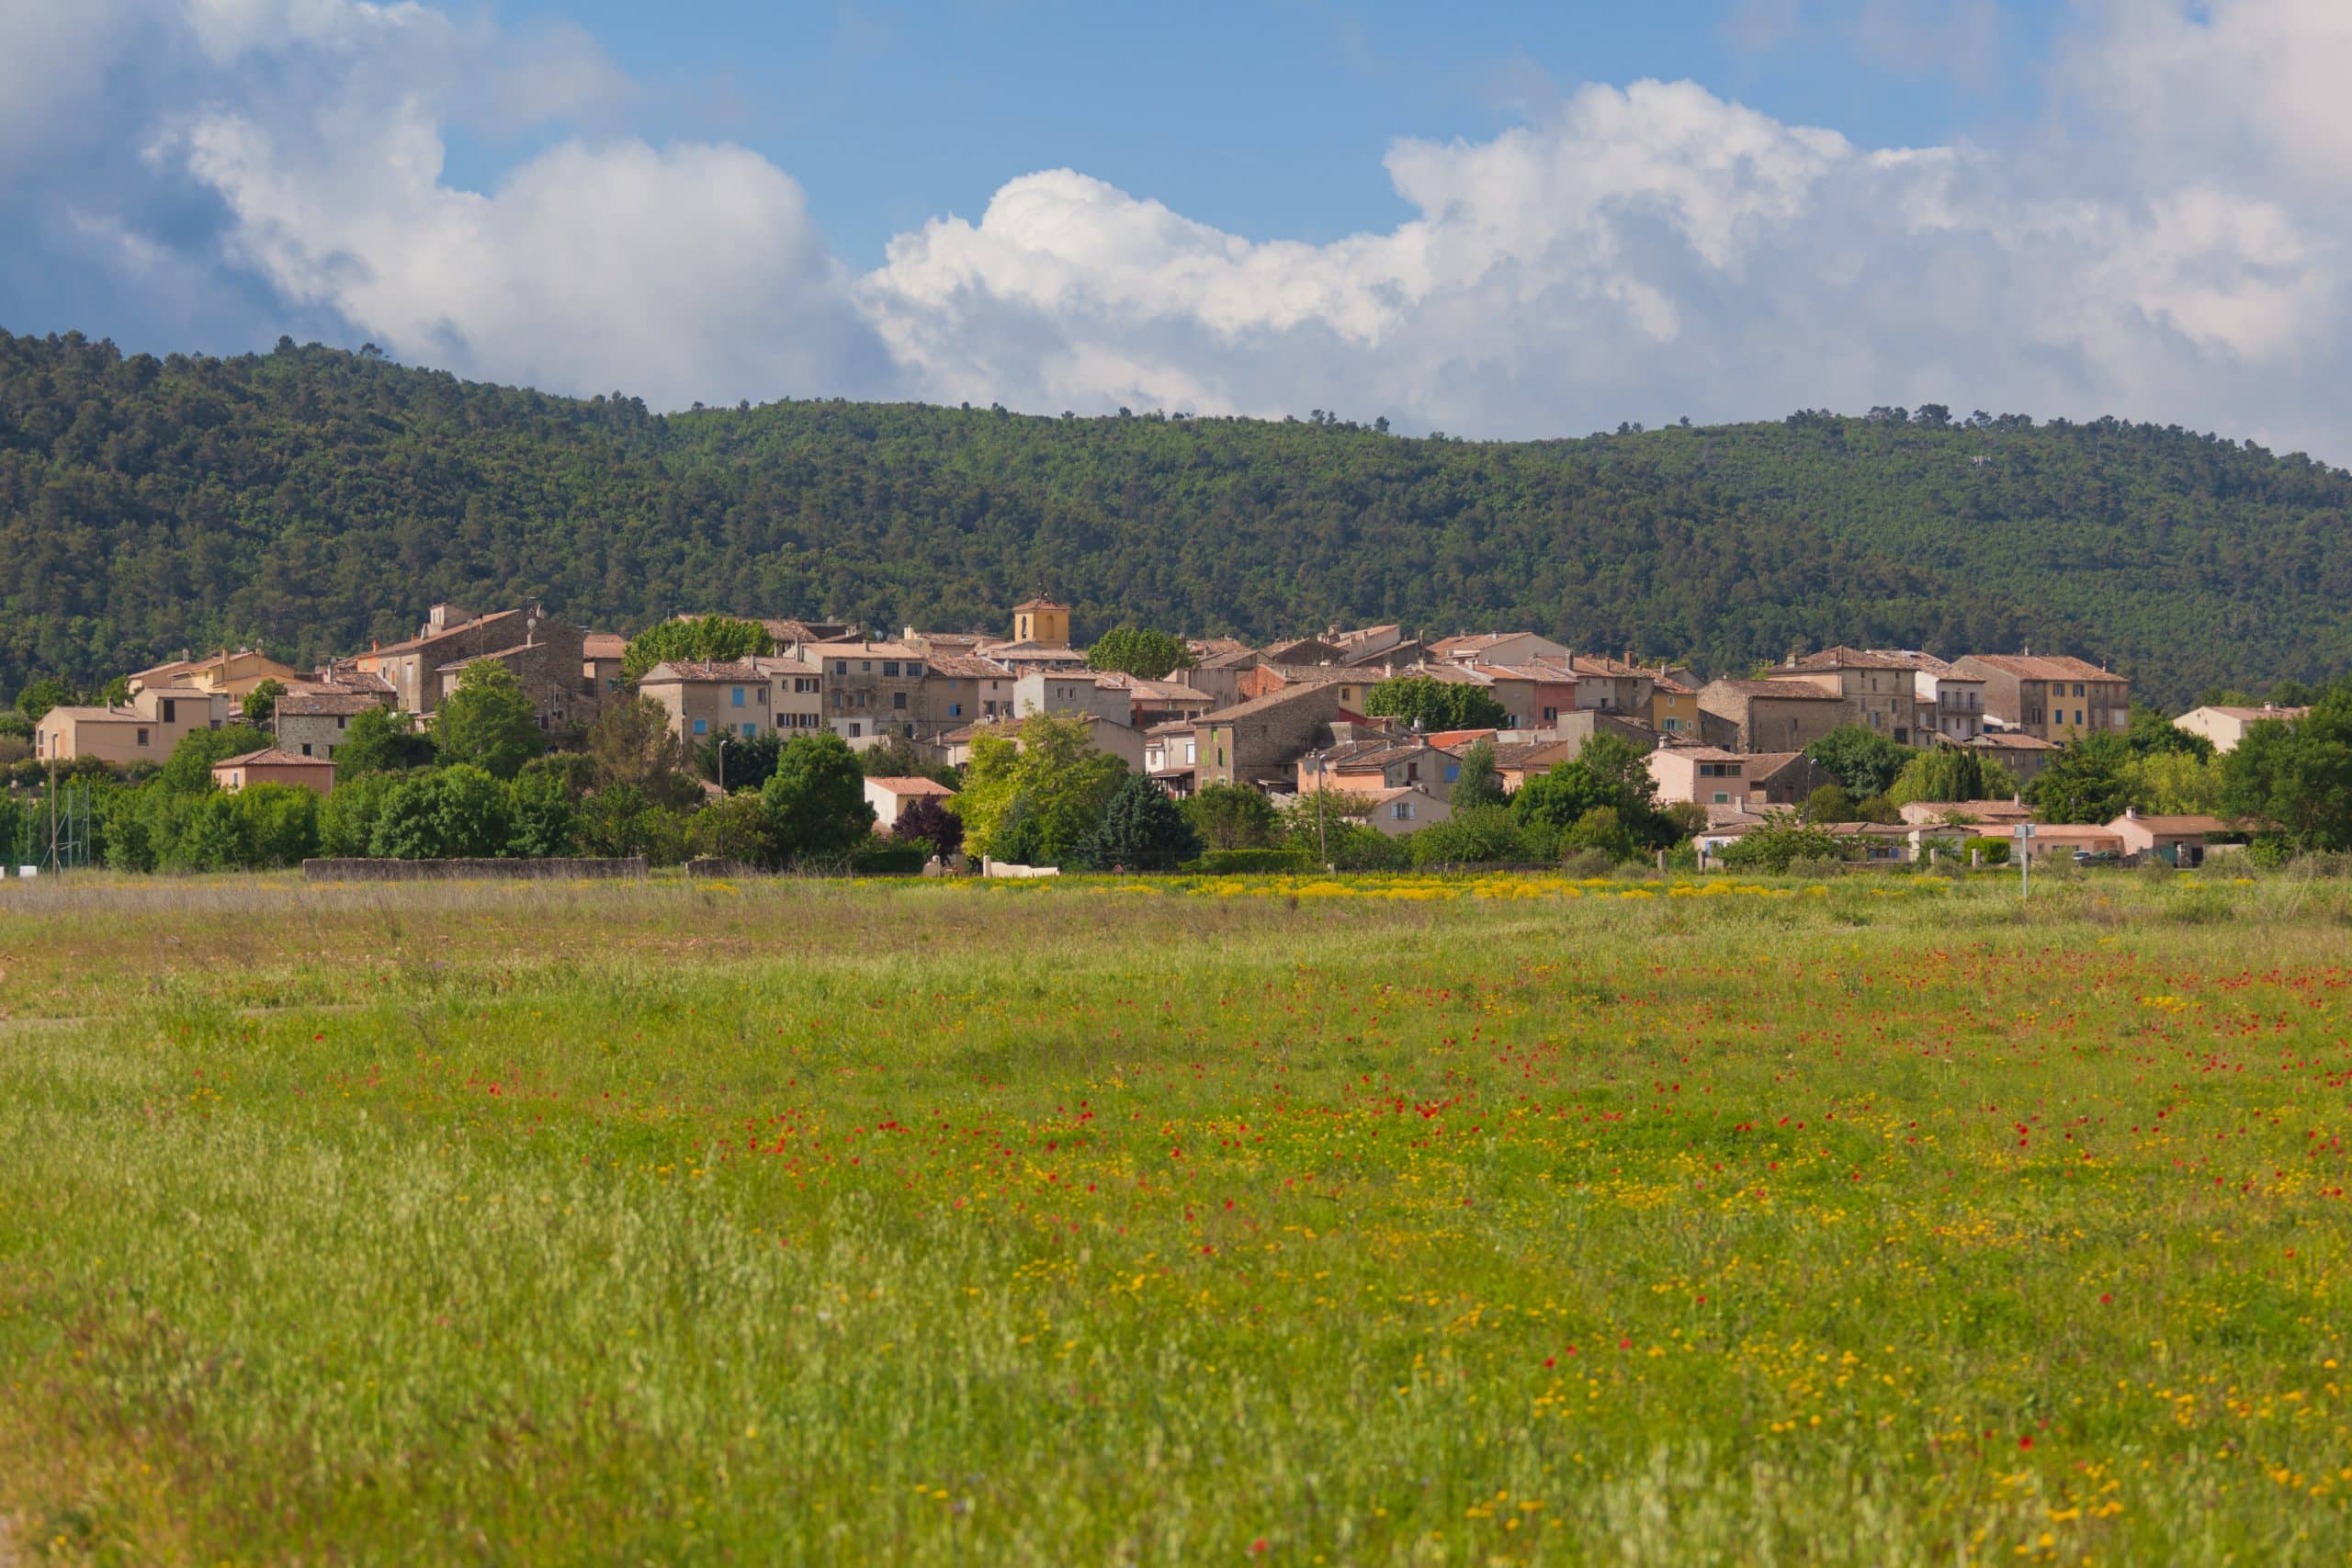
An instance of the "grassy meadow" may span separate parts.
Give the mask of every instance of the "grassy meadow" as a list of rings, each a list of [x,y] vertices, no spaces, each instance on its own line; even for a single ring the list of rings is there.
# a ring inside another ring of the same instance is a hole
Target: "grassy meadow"
[[[2113,874],[2036,886],[1856,875],[1820,885],[1382,880],[973,886],[796,883],[319,887],[272,878],[0,886],[0,1562],[2307,1562],[2350,1554],[2352,923],[2346,882]]]

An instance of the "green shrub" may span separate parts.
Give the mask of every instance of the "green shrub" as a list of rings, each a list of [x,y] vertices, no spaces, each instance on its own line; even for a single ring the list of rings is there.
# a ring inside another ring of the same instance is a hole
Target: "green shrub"
[[[851,868],[861,875],[919,875],[929,857],[929,845],[922,840],[884,839],[874,835],[856,847],[851,854]]]
[[[1189,874],[1214,875],[1260,874],[1302,873],[1316,869],[1310,852],[1295,848],[1255,848],[1209,851],[1177,869]]]

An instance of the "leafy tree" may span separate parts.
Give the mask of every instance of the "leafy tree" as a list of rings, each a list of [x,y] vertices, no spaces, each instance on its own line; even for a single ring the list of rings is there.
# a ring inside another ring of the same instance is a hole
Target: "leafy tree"
[[[1473,743],[1464,753],[1449,800],[1453,810],[1458,811],[1482,806],[1503,804],[1507,798],[1496,764],[1496,750],[1489,740],[1482,739]]]
[[[1805,749],[1805,755],[1829,772],[1852,798],[1860,799],[1887,793],[1914,757],[1915,751],[1864,726],[1840,725]]]
[[[2176,753],[2182,753],[2201,759],[2214,756],[2215,749],[2208,739],[2177,727],[2164,712],[2136,701],[2131,706],[2125,739],[2133,755],[2140,757]]]
[[[701,799],[701,789],[687,771],[689,752],[673,729],[669,711],[652,698],[639,696],[606,704],[583,741],[600,791],[622,784],[636,789],[653,804],[678,808]]]
[[[386,799],[403,776],[397,773],[367,772],[345,780],[339,773],[337,784],[322,804],[319,825],[322,855],[332,857],[365,857],[371,854],[374,831]]]
[[[1216,782],[1202,786],[1179,807],[1204,849],[1227,850],[1271,847],[1277,841],[1277,810],[1262,793],[1245,784]],[[1336,810],[1333,801],[1326,801],[1327,810]]]
[[[1802,810],[1802,817],[1808,823],[1850,822],[1858,819],[1856,805],[1841,784],[1833,783],[1819,786],[1809,795]]]
[[[268,869],[294,866],[320,853],[322,799],[314,791],[300,785],[263,783],[250,784],[228,796],[240,825],[243,849],[243,866]]]
[[[1382,681],[1372,687],[1365,698],[1367,716],[1392,717],[1409,724],[1418,720],[1426,731],[1502,728],[1508,721],[1508,712],[1494,695],[1483,687],[1426,676],[1403,676]]]
[[[2132,759],[2131,749],[2121,735],[2109,733],[2086,737],[2059,750],[2022,793],[2042,820],[2057,824],[2105,823],[2121,815],[2132,802],[2127,769]]]
[[[635,784],[620,782],[602,788],[582,803],[577,831],[583,850],[593,855],[611,857],[643,855],[653,865],[677,864],[686,853],[686,817],[651,798]]]
[[[763,731],[749,737],[723,731],[707,738],[694,749],[695,765],[701,777],[721,785],[728,792],[760,789],[774,773],[784,744],[779,734]]]
[[[686,849],[695,857],[737,862],[751,865],[773,865],[778,858],[774,827],[764,801],[758,793],[746,790],[712,802],[692,815],[686,824]]]
[[[370,837],[370,853],[379,857],[403,859],[495,858],[506,853],[514,834],[508,785],[485,769],[465,762],[401,774],[384,795]]]
[[[1022,720],[1018,741],[1004,734],[976,735],[955,808],[965,822],[968,852],[1022,863],[1057,863],[1086,846],[1111,795],[1125,782],[1126,769],[1120,760],[1094,748],[1090,726],[1080,719],[1038,713]],[[1023,832],[1017,842],[1024,854],[1044,858],[1022,862],[998,836],[1007,830],[1008,819]]]
[[[911,742],[902,736],[893,736],[856,752],[863,775],[869,778],[901,777],[927,778],[953,788],[956,782],[955,770],[934,762],[915,749]]]
[[[405,716],[381,707],[370,707],[353,716],[334,753],[338,790],[357,776],[401,772],[433,765],[436,750],[431,738],[415,732]]]
[[[1721,853],[1724,864],[1731,869],[1784,874],[1795,862],[1845,859],[1848,843],[1819,827],[1778,815],[1726,846]]]
[[[0,739],[10,739],[29,741],[34,738],[36,722],[19,711],[0,712]]]
[[[536,759],[513,780],[508,789],[512,827],[504,853],[520,858],[548,858],[569,856],[576,851],[579,811],[578,801],[558,772],[537,767],[542,759]]]
[[[154,781],[163,788],[180,793],[205,793],[215,787],[211,768],[220,760],[262,749],[270,743],[266,734],[241,724],[217,729],[194,730],[180,739]]]
[[[1201,853],[1201,839],[1167,793],[1146,773],[1131,773],[1108,801],[1091,842],[1090,857],[1098,869],[1121,869],[1132,872],[1167,872]]]
[[[581,751],[548,751],[528,762],[517,776],[519,780],[542,774],[553,780],[568,798],[577,804],[596,787],[598,776],[594,760]]]
[[[1600,806],[1584,814],[1561,839],[1559,848],[1566,852],[1591,851],[1606,854],[1611,861],[1621,863],[1637,858],[1640,847],[1614,807]]]
[[[926,844],[932,854],[943,857],[956,854],[963,844],[966,830],[960,816],[933,797],[922,795],[910,804],[900,816],[891,833],[894,838]]]
[[[29,682],[17,693],[14,706],[27,719],[36,724],[53,707],[71,705],[77,700],[78,694],[73,684],[54,675],[40,677]]]
[[[1531,854],[1519,819],[1508,807],[1486,806],[1454,813],[1446,820],[1422,829],[1408,836],[1412,862],[1418,867],[1507,863],[1551,856]]]
[[[2294,849],[2303,852],[2339,852],[2352,848],[2352,682],[2344,683],[2319,698],[2305,716],[2292,724],[2271,719],[2252,724],[2239,746],[2222,758],[2222,803],[2225,814],[2251,825],[2269,824]]]
[[[1944,803],[2007,798],[2018,792],[2017,782],[2005,766],[1966,748],[1937,747],[1920,751],[1906,763],[1887,795],[1897,806],[1919,802]]]
[[[1638,847],[1661,848],[1676,840],[1678,826],[1657,806],[1655,783],[1641,751],[1617,736],[1602,734],[1589,739],[1576,758],[1527,781],[1511,798],[1511,808],[1521,823],[1547,829],[1555,839],[1567,833],[1593,809],[1609,808]]]
[[[475,660],[459,671],[457,687],[445,696],[435,720],[436,750],[442,763],[472,765],[500,780],[512,779],[528,761],[545,750],[545,739],[538,727],[537,709],[511,670],[493,660]]]
[[[248,724],[259,727],[274,723],[277,701],[287,692],[286,686],[274,678],[265,678],[243,696],[241,705],[242,716]]]
[[[625,679],[634,683],[657,664],[678,660],[729,662],[775,652],[775,641],[760,622],[716,615],[661,622],[630,640],[623,651],[622,672]]]
[[[797,734],[784,745],[775,772],[763,787],[762,795],[771,821],[778,855],[786,863],[804,863],[846,858],[872,829],[876,818],[865,795],[864,777],[847,743],[829,730]]]
[[[2138,754],[2124,766],[2131,803],[2143,810],[2159,815],[2217,814],[2222,810],[2224,784],[2222,761],[2216,755],[2199,755],[2184,750]]]
[[[129,675],[117,674],[107,681],[98,691],[97,701],[101,705],[118,707],[129,705],[132,695]]]
[[[1161,680],[1176,669],[1192,667],[1194,660],[1182,639],[1166,632],[1125,624],[1105,634],[1088,652],[1087,666],[1097,671],[1122,672],[1144,680]]]

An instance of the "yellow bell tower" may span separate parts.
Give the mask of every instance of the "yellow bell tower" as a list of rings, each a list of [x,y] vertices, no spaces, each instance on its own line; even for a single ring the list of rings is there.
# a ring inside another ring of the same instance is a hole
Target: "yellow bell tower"
[[[1068,606],[1039,597],[1014,606],[1012,640],[1031,642],[1047,648],[1068,647],[1069,637],[1069,611]]]

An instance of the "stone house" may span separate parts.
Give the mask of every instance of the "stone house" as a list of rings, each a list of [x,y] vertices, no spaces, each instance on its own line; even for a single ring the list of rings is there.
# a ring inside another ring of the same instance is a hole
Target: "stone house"
[[[601,694],[589,689],[582,634],[534,607],[474,615],[457,606],[445,604],[433,606],[417,637],[373,648],[350,660],[353,668],[388,682],[397,710],[422,716],[435,713],[464,668],[478,659],[496,659],[513,671],[534,703],[543,730],[593,719],[601,707]]]
[[[616,634],[591,632],[582,635],[582,678],[584,689],[596,694],[602,702],[619,695],[624,688],[623,666],[628,640]]]
[[[1698,694],[1701,720],[1700,738],[1705,744],[1743,752],[1802,750],[1841,724],[1847,713],[1845,698],[1804,680],[1720,680],[1710,682]]]
[[[1371,690],[1386,677],[1379,671],[1353,667],[1282,664],[1261,660],[1255,667],[1241,673],[1236,682],[1241,702],[1297,685],[1321,683],[1333,685],[1341,710],[1362,716]]]
[[[2030,653],[1968,655],[1954,662],[1958,670],[1984,679],[1985,714],[2000,720],[2005,728],[2045,741],[2059,742],[2101,733],[2120,733],[2128,728],[2130,683],[2124,677],[2072,656],[2035,656]]]
[[[1388,837],[1399,837],[1433,824],[1450,820],[1452,809],[1449,800],[1432,793],[1426,784],[1410,784],[1372,792],[1367,797],[1371,808],[1363,820],[1368,826]]]
[[[929,655],[924,691],[925,717],[933,724],[953,728],[1010,716],[1014,711],[1016,674],[1007,666],[970,653],[948,653],[933,649]]]
[[[1247,699],[1238,688],[1241,676],[1263,661],[1261,656],[1249,648],[1218,648],[1196,654],[1197,662],[1191,667],[1172,671],[1170,679],[1192,687],[1210,698],[1214,708],[1232,705]]]
[[[718,734],[749,739],[765,733],[791,733],[816,729],[823,725],[814,688],[817,679],[805,662],[771,656],[733,661],[673,660],[655,665],[639,681],[639,694],[661,705],[668,715],[672,730],[691,748]],[[795,680],[808,682],[811,688],[787,705]]]
[[[1271,694],[1206,714],[1194,721],[1197,783],[1243,783],[1260,786],[1283,784],[1293,779],[1295,759],[1317,745],[1329,726],[1341,715],[1336,682],[1290,684]]]
[[[129,703],[119,706],[66,705],[52,708],[35,724],[35,757],[62,761],[92,756],[115,766],[166,761],[182,738],[199,729],[220,729],[232,719],[232,698],[224,692],[169,685],[147,687],[132,694]]]
[[[1915,696],[1914,664],[1901,656],[1840,646],[1801,657],[1793,655],[1771,675],[1774,680],[1805,680],[1845,700],[1848,711],[1845,721],[1860,725],[1905,745],[1914,744]]]
[[[2037,776],[2059,748],[2057,743],[2018,731],[1987,730],[1962,744],[1986,760],[2000,762],[2020,784]]]
[[[278,748],[302,758],[331,759],[356,717],[368,710],[390,707],[390,693],[359,690],[334,683],[306,682],[280,695],[276,702],[272,728]]]
[[[767,678],[771,686],[771,706],[775,728],[788,739],[794,734],[820,730],[826,727],[821,667],[813,660],[779,654],[753,657],[749,662]]]
[[[1133,694],[1123,677],[1109,677],[1091,671],[1034,671],[1017,677],[1012,685],[1013,712],[1021,717],[1038,713],[1052,714],[1090,713],[1123,725],[1131,725],[1134,717]]]
[[[1414,737],[1401,736],[1355,740],[1300,756],[1295,765],[1296,792],[1303,795],[1320,790],[1364,795],[1417,785],[1436,798],[1448,799],[1459,772],[1460,758]]]
[[[826,721],[836,733],[850,740],[882,736],[910,738],[937,722],[928,716],[922,701],[927,670],[927,656],[900,642],[860,640],[802,644],[796,656],[821,668]]]
[[[1830,772],[1800,751],[1753,754],[1746,758],[1745,778],[1748,787],[1748,799],[1752,807],[1801,807],[1819,787],[1839,782]]]

